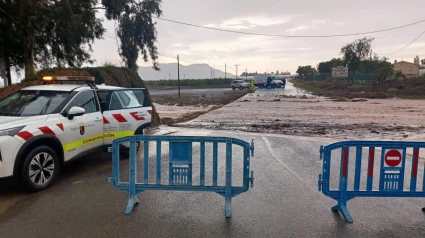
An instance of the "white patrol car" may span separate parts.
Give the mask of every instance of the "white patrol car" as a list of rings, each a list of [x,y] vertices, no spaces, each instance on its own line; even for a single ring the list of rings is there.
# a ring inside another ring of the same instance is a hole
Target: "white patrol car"
[[[146,89],[123,88],[103,85],[94,85],[94,77],[53,77],[49,76],[42,79],[48,81],[71,81],[82,80],[86,81],[88,85],[74,84],[48,84],[24,88],[0,101],[0,184],[19,179],[28,191],[33,192],[47,188],[51,184],[58,173],[60,166],[69,161],[106,148],[117,138],[139,134],[143,134],[144,129],[150,125],[152,112]],[[124,155],[128,153],[128,148],[123,148]]]

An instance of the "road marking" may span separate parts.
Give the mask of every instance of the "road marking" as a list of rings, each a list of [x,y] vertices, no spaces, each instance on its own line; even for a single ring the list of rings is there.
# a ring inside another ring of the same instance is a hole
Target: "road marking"
[[[274,153],[271,145],[269,141],[266,137],[262,137],[267,147],[267,148],[271,154],[273,158],[281,164],[284,168],[286,170],[291,174],[295,176],[301,180],[302,181],[304,180],[294,171],[289,167],[288,166],[284,161],[279,158]]]

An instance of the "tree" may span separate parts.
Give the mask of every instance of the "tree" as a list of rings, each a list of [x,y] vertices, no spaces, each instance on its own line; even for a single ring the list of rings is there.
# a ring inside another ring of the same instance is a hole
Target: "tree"
[[[80,66],[86,62],[91,63],[90,54],[92,50],[91,46],[95,39],[101,39],[105,31],[102,25],[102,20],[97,14],[100,9],[105,10],[105,14],[108,20],[115,20],[118,24],[117,34],[120,40],[120,46],[119,53],[125,62],[128,68],[137,69],[137,60],[140,52],[146,62],[151,57],[155,69],[158,69],[157,64],[156,30],[155,24],[152,20],[152,16],[159,16],[163,13],[160,8],[161,0],[36,0],[15,1],[11,0],[1,0],[0,5],[0,36],[3,47],[0,54],[4,56],[8,61],[7,67],[17,67],[25,69],[25,77],[29,78],[35,75],[36,66],[50,66],[54,64],[58,66]]]
[[[414,59],[414,64],[420,65],[421,62],[419,56],[416,56]]]
[[[320,62],[317,67],[319,73],[331,73],[333,67],[341,66],[343,65],[343,61],[339,58],[334,58],[329,61]]]
[[[317,72],[315,68],[314,68],[310,65],[306,65],[308,66],[298,66],[298,68],[296,72],[297,74],[298,72],[299,76],[303,76],[312,75]]]
[[[374,62],[376,65],[376,67],[374,71],[377,78],[377,80],[378,84],[382,82],[384,80],[388,78],[393,76],[395,72],[394,73],[394,69],[393,64],[388,61],[388,58],[384,57],[381,58],[375,57]]]
[[[399,79],[403,77],[404,77],[404,76],[401,70],[397,70],[399,71],[394,72],[394,77],[395,79]]]
[[[276,70],[276,75],[279,75],[279,70]]]
[[[425,59],[422,59],[421,62],[422,65],[425,66]]]
[[[374,39],[372,38],[368,38],[364,37],[366,38],[359,39],[352,42],[341,48],[341,53],[343,56],[342,58],[344,65],[348,66],[349,69],[352,73],[352,80],[354,76],[354,73],[360,69],[361,63],[363,61],[367,59],[368,58],[371,51],[371,43],[372,43]]]
[[[0,13],[0,58],[4,60],[5,71],[6,73],[6,78],[9,86],[12,84],[11,77],[11,67],[20,66],[24,66],[19,62],[23,62],[23,51],[21,47],[15,39],[20,38],[16,31],[14,31],[13,26],[10,22],[5,21],[5,18],[1,18],[1,11]]]

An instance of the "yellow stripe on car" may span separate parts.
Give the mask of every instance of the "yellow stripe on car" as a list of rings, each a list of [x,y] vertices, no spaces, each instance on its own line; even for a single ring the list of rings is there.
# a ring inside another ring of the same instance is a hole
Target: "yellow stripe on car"
[[[76,148],[101,140],[108,138],[120,138],[134,135],[134,131],[121,131],[117,132],[105,132],[105,133],[90,137],[79,140],[63,145],[64,151],[69,151]]]

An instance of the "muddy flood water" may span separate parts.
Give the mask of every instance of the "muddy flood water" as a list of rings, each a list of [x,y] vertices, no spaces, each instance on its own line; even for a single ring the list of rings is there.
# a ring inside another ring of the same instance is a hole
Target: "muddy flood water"
[[[338,139],[375,139],[398,140],[412,140],[425,139],[425,103],[421,100],[389,99],[357,99],[337,100],[328,98],[313,96],[307,92],[293,87],[291,83],[287,83],[287,87],[283,89],[260,89],[241,98],[229,104],[200,116],[193,120],[175,125],[184,127],[197,128],[204,128],[222,130],[237,130],[253,132],[262,132],[315,137],[326,137]]]

